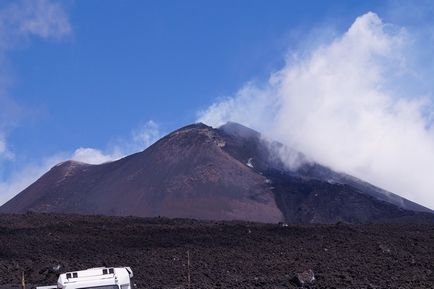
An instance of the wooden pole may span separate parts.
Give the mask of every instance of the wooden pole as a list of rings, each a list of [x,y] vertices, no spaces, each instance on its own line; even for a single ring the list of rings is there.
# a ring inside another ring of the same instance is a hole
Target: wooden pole
[[[26,287],[25,278],[24,271],[22,271],[21,281],[22,289],[25,289]]]
[[[188,273],[187,277],[188,281],[188,288],[191,289],[191,282],[190,267],[190,253],[188,249],[187,254],[187,263]]]

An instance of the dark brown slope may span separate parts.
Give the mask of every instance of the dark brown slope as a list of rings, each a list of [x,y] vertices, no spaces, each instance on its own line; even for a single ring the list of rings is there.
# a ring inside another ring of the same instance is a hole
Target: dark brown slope
[[[337,173],[323,166],[307,161],[304,156],[277,143],[263,140],[258,132],[234,123],[229,123],[218,129],[199,124],[187,126],[168,135],[144,151],[113,162],[100,165],[91,165],[69,161],[58,165],[25,190],[0,208],[0,212],[22,213],[28,211],[92,214],[151,216],[159,216],[225,220],[235,219],[268,222],[286,221],[296,223],[334,223],[339,221],[353,223],[380,222],[434,222],[434,215],[426,208],[349,176]],[[277,157],[282,150],[300,165],[289,168]]]
[[[69,161],[56,166],[37,181],[2,207],[0,212],[24,212],[29,211],[119,215],[160,216],[226,220],[224,219],[234,219],[277,222],[284,218],[275,203],[273,194],[265,182],[265,178],[233,158],[222,149],[224,141],[215,130],[202,124],[198,124],[185,127],[170,134],[159,141],[146,150],[117,161],[100,165],[91,165]]]

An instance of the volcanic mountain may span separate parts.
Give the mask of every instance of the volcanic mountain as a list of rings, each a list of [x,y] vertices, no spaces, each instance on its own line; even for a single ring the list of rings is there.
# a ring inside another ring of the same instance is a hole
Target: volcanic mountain
[[[1,213],[47,212],[114,215],[130,215],[148,217],[162,216],[177,218],[190,218],[220,220],[244,220],[265,222],[326,223],[344,222],[353,223],[380,222],[434,222],[434,213],[429,209],[345,174],[339,173],[307,159],[304,155],[273,141],[266,140],[256,131],[235,123],[229,123],[217,129],[199,123],[184,127],[167,135],[145,150],[118,160],[98,165],[69,161],[57,165],[39,179],[0,208]],[[283,162],[282,157],[290,160]]]

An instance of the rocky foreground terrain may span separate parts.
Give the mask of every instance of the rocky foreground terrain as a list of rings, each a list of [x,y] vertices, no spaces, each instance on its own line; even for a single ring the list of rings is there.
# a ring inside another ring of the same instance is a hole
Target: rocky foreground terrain
[[[242,222],[221,222],[158,218],[113,217],[42,214],[31,213],[22,215],[0,215],[0,288],[14,288],[20,284],[22,271],[28,284],[41,285],[56,284],[57,273],[99,266],[132,266],[138,288],[187,288],[187,252],[191,253],[191,288],[296,288],[301,285],[297,281],[296,274],[313,270],[315,281],[303,287],[310,288],[434,288],[434,225],[398,224],[379,224],[349,225],[340,223],[331,225],[293,225],[265,224]]]

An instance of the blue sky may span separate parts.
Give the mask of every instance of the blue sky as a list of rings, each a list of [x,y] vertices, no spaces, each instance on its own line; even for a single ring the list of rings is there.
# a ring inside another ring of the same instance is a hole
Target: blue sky
[[[114,137],[127,135],[129,131],[149,120],[155,120],[166,132],[195,121],[197,109],[206,108],[216,97],[233,94],[245,81],[266,76],[282,63],[284,54],[291,45],[291,32],[314,28],[323,21],[331,21],[336,18],[336,24],[344,29],[359,15],[369,10],[369,6],[354,6],[358,1],[329,4],[316,1],[306,2],[276,1],[273,6],[261,1],[216,1],[208,3],[201,1],[104,1],[104,11],[99,1],[76,1],[66,6],[73,33],[58,41],[48,41],[35,38],[9,54],[15,80],[10,92],[23,107],[36,110],[31,119],[24,120],[10,135],[10,142],[16,151],[29,153],[32,158],[62,150],[72,150],[79,146],[103,146]],[[29,147],[29,137],[33,141]]]
[[[0,187],[8,197],[19,187],[14,184],[26,175],[25,184],[57,161],[69,158],[80,148],[91,148],[106,154],[118,156],[142,149],[160,135],[197,120],[201,112],[223,97],[231,97],[248,82],[266,82],[270,75],[285,66],[287,54],[296,51],[301,54],[325,43],[348,30],[357,17],[373,10],[384,22],[405,27],[412,31],[431,26],[432,7],[423,12],[417,7],[407,15],[408,7],[415,7],[407,1],[150,1],[56,1],[40,0],[36,6],[29,1],[1,1],[0,6],[0,40],[8,45],[0,50],[2,70],[0,77],[0,88],[2,95],[0,113],[0,140],[3,144],[3,156],[0,160]],[[32,16],[40,21],[26,30],[16,28]],[[422,81],[416,86],[427,91],[432,87]],[[415,62],[430,58],[430,52],[421,51],[428,56],[410,60]],[[420,2],[422,7],[431,6],[428,2]],[[56,26],[49,31],[44,25]]]

